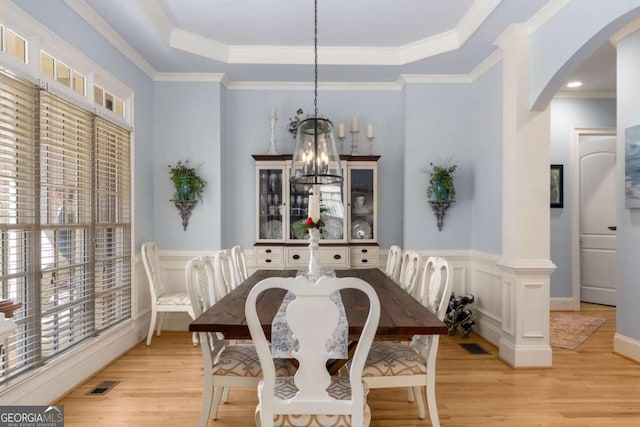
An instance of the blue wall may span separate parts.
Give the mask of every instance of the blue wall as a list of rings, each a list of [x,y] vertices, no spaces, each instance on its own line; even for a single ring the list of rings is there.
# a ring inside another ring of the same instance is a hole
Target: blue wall
[[[624,168],[620,167],[618,181],[620,190],[618,194],[619,219],[617,235],[617,253],[619,266],[618,273],[617,302],[617,333],[640,341],[640,311],[638,307],[640,300],[640,264],[637,259],[640,252],[640,209],[626,209],[624,194]],[[640,94],[640,82],[638,78],[640,71],[640,32],[636,32],[618,43],[617,53],[618,57],[617,100],[618,159],[624,159],[624,129],[640,124],[640,105],[638,101]]]
[[[471,114],[469,132],[472,142],[471,150],[473,161],[467,166],[468,172],[463,169],[464,176],[470,175],[472,199],[471,244],[470,248],[477,251],[500,255],[502,251],[502,64],[499,63],[477,80],[473,85],[471,93],[471,104],[476,106]]]
[[[161,249],[191,249],[196,250],[219,249],[221,242],[221,159],[220,84],[208,82],[158,82],[155,84],[154,135],[155,154],[153,165],[154,186],[153,193],[153,220],[156,240]],[[192,212],[187,230],[183,230],[179,213],[170,201],[173,195],[174,189],[169,177],[168,164],[174,165],[178,160],[188,161],[208,183],[203,196],[203,202],[198,204]]]
[[[466,249],[470,248],[471,225],[473,162],[472,154],[473,136],[469,134],[471,112],[474,107],[470,101],[471,84],[408,84],[405,88],[405,142],[404,161],[402,171],[404,184],[403,189],[403,249]],[[442,231],[438,231],[436,218],[426,197],[426,191],[431,168],[430,163],[445,164],[449,161],[459,165],[456,180],[456,201],[447,211]]]
[[[555,98],[551,104],[550,116],[551,120],[550,127],[550,156],[551,164],[564,164],[564,207],[560,209],[550,209],[551,259],[557,267],[550,279],[551,297],[572,297],[571,240],[572,202],[573,198],[571,177],[573,176],[571,153],[572,137],[576,128],[615,128],[616,118],[616,99],[575,99]]]
[[[226,247],[237,243],[245,247],[251,247],[255,241],[255,164],[251,154],[267,154],[269,147],[270,124],[269,119],[271,106],[278,109],[277,134],[278,153],[293,153],[293,139],[286,129],[289,117],[293,116],[298,108],[303,108],[305,113],[313,111],[313,95],[312,91],[258,90],[228,90],[226,98],[226,139],[223,143],[225,173],[222,178],[228,195],[223,202],[225,217],[223,240]],[[344,142],[343,153],[349,153],[351,141],[349,131],[352,116],[358,116],[360,125],[359,143],[360,153],[364,154],[369,141],[364,138],[367,123],[373,124],[375,133],[374,152],[381,155],[379,163],[379,222],[378,227],[380,244],[385,247],[402,242],[401,227],[402,194],[399,190],[402,186],[401,164],[403,148],[402,137],[402,95],[400,91],[326,91],[320,91],[318,102],[320,114],[331,119],[335,127],[340,123],[345,123],[347,137]]]

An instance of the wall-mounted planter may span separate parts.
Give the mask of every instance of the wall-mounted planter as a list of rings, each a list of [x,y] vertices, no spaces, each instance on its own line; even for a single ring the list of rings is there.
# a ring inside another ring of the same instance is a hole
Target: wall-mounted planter
[[[429,201],[437,219],[437,223],[439,231],[441,231],[443,226],[443,221],[447,210],[451,205],[452,201]]]
[[[182,223],[184,231],[186,231],[188,224],[189,218],[193,209],[198,202],[197,200],[187,201],[175,200],[171,200],[179,211],[182,219]]]

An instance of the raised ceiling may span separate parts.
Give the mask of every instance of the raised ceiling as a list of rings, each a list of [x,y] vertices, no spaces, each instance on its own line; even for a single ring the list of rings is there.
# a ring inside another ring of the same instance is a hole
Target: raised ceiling
[[[307,82],[313,79],[313,0],[108,0],[65,0],[65,2],[117,45],[126,44],[129,57],[150,73],[223,73],[233,81],[280,81]],[[525,24],[548,17],[553,5],[550,0],[403,0],[397,1],[345,0],[319,0],[319,22],[318,39],[321,80],[327,82],[384,82],[397,81],[401,75],[437,76],[469,75],[496,51],[495,41],[511,24]]]

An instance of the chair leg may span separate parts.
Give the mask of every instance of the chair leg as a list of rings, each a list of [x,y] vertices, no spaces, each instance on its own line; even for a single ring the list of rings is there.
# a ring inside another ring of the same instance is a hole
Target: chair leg
[[[223,390],[222,399],[220,400],[224,403],[227,403],[228,401],[230,389],[230,387],[224,387]]]
[[[150,321],[149,328],[147,336],[146,345],[150,346],[153,334],[153,332],[155,328],[157,314],[155,308],[152,307],[151,319]]]
[[[431,425],[434,427],[440,427],[439,418],[438,412],[436,404],[435,391],[435,387],[427,385],[426,390],[426,397],[428,409],[430,417]]]
[[[164,325],[165,316],[165,312],[160,312],[158,318],[158,322],[156,330],[156,335],[159,336],[161,335],[161,331]]]
[[[194,346],[198,346],[199,342],[198,337],[198,333],[194,332],[193,334],[192,332],[192,342]]]
[[[412,391],[418,408],[418,415],[420,419],[424,419],[426,418],[425,407],[424,401],[422,396],[420,387],[412,387]]]
[[[411,387],[407,387],[407,396],[408,402],[412,403],[415,401],[415,397],[413,392],[413,388]]]
[[[211,376],[206,377],[207,374],[205,372],[204,384],[204,388],[202,404],[201,413],[199,421],[199,427],[206,427],[211,413],[212,404],[214,391]]]
[[[210,406],[210,415],[211,419],[217,419],[217,414],[219,405],[222,397],[223,391],[223,387],[218,386],[213,388],[214,392],[213,393],[213,400]]]

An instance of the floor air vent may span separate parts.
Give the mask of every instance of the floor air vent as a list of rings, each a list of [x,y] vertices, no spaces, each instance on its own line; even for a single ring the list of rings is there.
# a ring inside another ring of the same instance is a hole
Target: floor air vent
[[[103,395],[105,394],[119,383],[119,381],[103,381],[87,393],[87,395]]]
[[[459,345],[463,348],[470,354],[474,355],[483,354],[491,354],[480,345],[476,343],[460,343]]]

